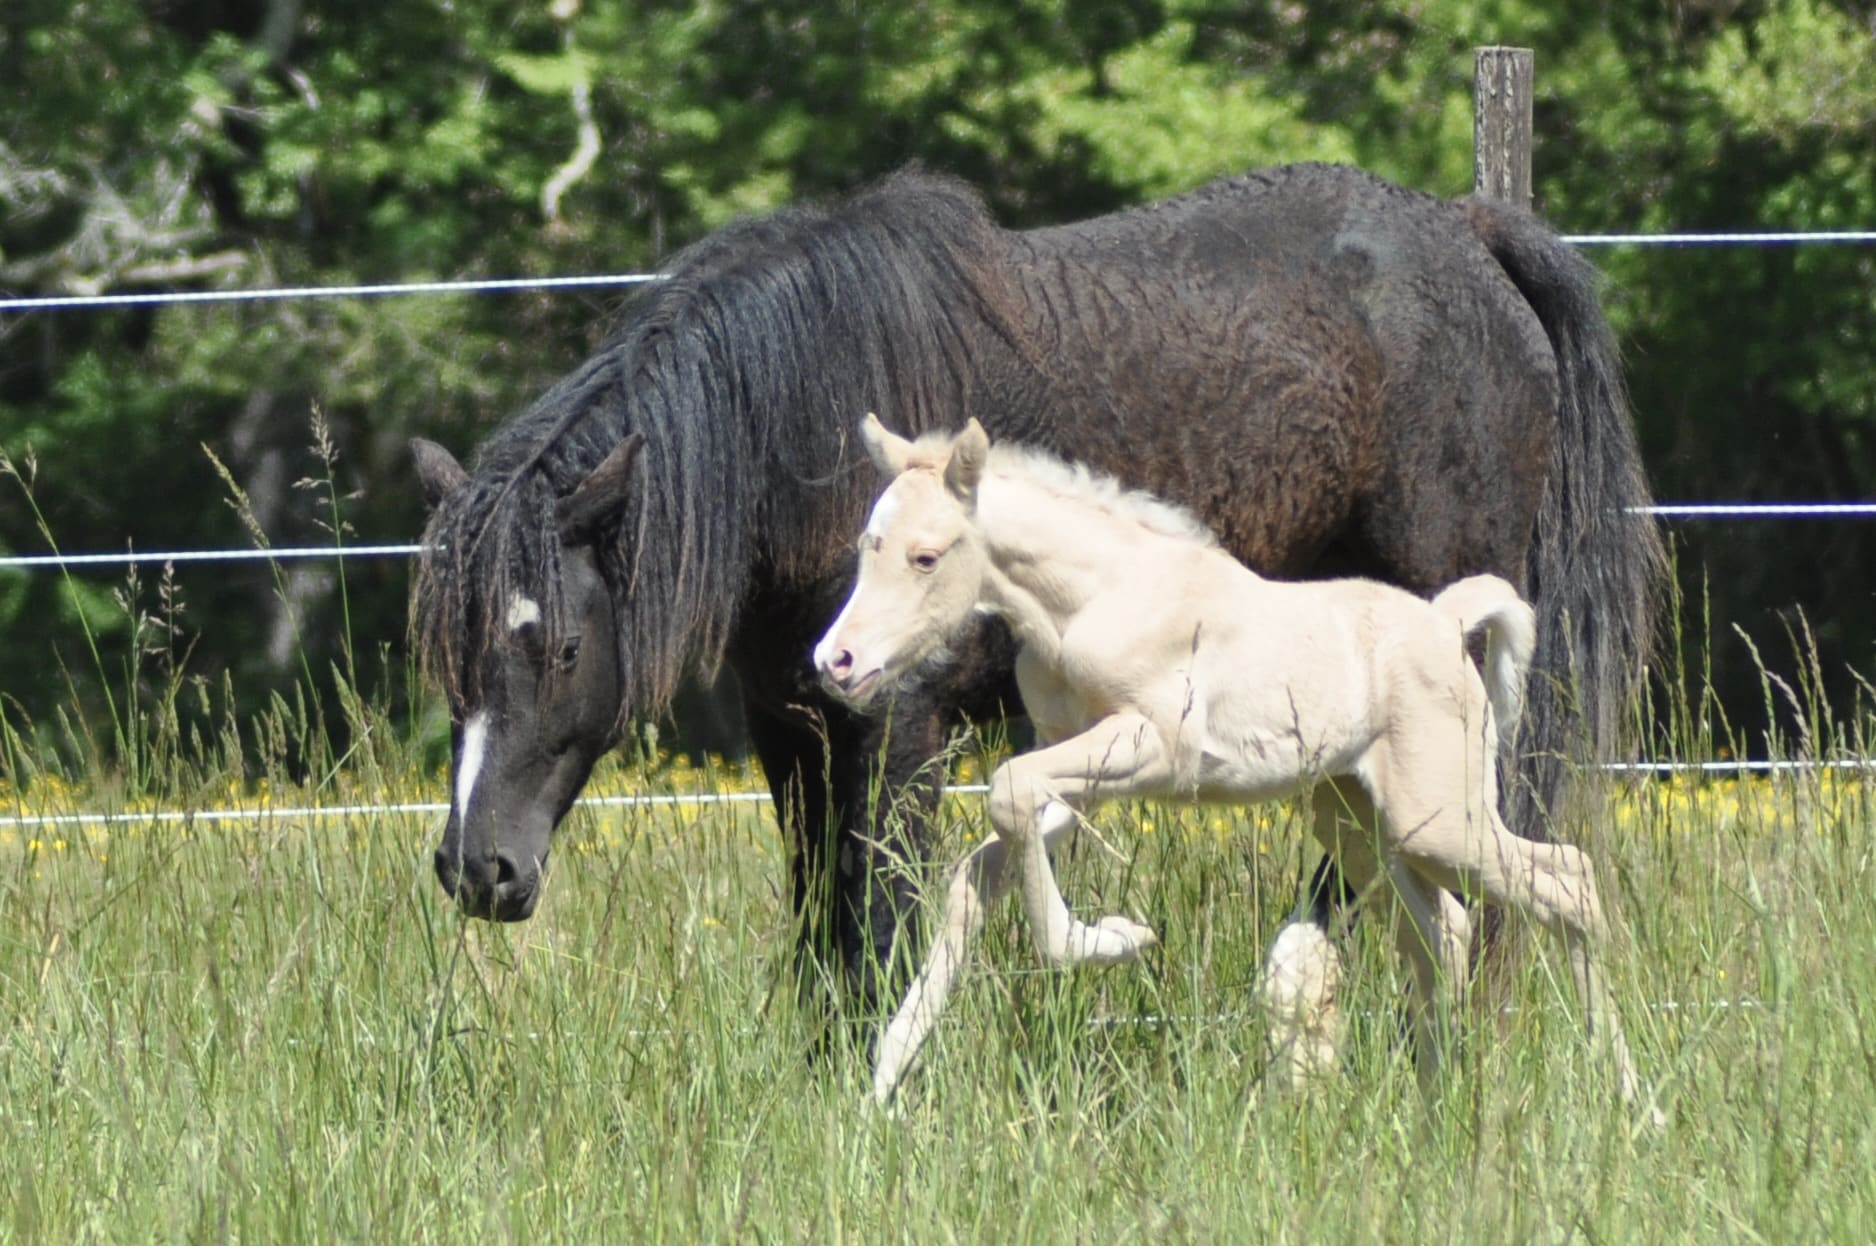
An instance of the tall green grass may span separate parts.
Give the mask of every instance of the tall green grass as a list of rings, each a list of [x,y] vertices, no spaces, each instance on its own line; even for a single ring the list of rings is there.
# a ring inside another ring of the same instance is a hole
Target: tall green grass
[[[1302,866],[1301,819],[1142,807],[1111,810],[1103,834],[1132,855],[1117,862],[1084,837],[1063,871],[1068,893],[1091,911],[1124,906],[1153,920],[1166,944],[1147,965],[1064,977],[1038,972],[1010,912],[998,914],[980,959],[891,1117],[863,1111],[864,1054],[837,1045],[816,1059],[817,1019],[796,1013],[782,845],[763,809],[580,811],[563,830],[549,898],[532,924],[506,929],[460,923],[428,873],[435,820],[404,817],[38,833],[0,846],[0,1132],[11,1141],[0,1174],[0,1220],[17,1240],[237,1239],[916,1240],[1238,1239],[1530,1240],[1850,1239],[1876,1214],[1876,980],[1867,789],[1796,776],[1762,783],[1647,785],[1603,831],[1605,885],[1626,920],[1610,963],[1638,1057],[1672,1120],[1655,1133],[1613,1102],[1609,1075],[1578,1031],[1567,977],[1542,941],[1520,943],[1516,971],[1476,1007],[1445,1094],[1428,1104],[1398,1039],[1396,972],[1375,922],[1357,928],[1347,1005],[1354,1020],[1342,1077],[1301,1096],[1269,1087],[1250,984]],[[965,796],[946,803],[944,859],[982,830],[980,806]],[[403,772],[395,786],[440,792],[442,777]]]

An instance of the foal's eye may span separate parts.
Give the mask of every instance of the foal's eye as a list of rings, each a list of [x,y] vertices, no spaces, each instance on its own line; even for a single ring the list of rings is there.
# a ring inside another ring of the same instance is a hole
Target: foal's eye
[[[930,572],[936,568],[942,555],[939,551],[923,550],[912,555],[913,565],[922,572]]]

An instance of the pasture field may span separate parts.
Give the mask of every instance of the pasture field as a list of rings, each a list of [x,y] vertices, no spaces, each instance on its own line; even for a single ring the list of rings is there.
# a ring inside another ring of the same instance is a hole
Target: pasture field
[[[237,1240],[556,1241],[1863,1241],[1876,1219],[1876,793],[1854,774],[1764,779],[1620,783],[1614,812],[1587,831],[1621,928],[1609,961],[1637,1057],[1671,1121],[1657,1132],[1611,1101],[1611,1077],[1577,1027],[1567,974],[1544,940],[1513,937],[1506,972],[1489,974],[1444,1096],[1423,1100],[1399,1038],[1390,939],[1371,921],[1351,936],[1350,1034],[1341,1078],[1300,1095],[1269,1085],[1250,984],[1310,855],[1294,813],[1114,807],[1098,821],[1116,856],[1084,834],[1062,873],[1072,902],[1144,914],[1165,938],[1147,964],[1063,977],[1042,973],[1006,909],[891,1117],[863,1110],[866,1060],[797,1004],[782,844],[764,805],[581,810],[562,831],[548,898],[532,924],[501,928],[459,922],[428,869],[438,815],[98,828],[0,826],[0,1236],[17,1241]],[[5,815],[128,807],[439,799],[445,781],[373,749],[315,791],[234,779],[235,764],[194,763],[133,800],[119,779],[40,775],[12,737]],[[750,787],[748,772],[614,767],[603,791]],[[981,797],[946,800],[941,859],[982,831]]]

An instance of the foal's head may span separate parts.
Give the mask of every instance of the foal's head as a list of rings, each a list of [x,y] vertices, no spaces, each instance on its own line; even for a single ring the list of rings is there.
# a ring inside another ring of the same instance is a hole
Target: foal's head
[[[980,599],[988,553],[975,523],[977,495],[989,448],[988,436],[974,419],[956,436],[929,435],[914,442],[889,432],[870,413],[862,423],[861,438],[872,460],[891,481],[874,508],[859,542],[859,574],[851,596],[813,653],[822,681],[831,692],[859,708],[922,664],[942,659],[948,644]]]

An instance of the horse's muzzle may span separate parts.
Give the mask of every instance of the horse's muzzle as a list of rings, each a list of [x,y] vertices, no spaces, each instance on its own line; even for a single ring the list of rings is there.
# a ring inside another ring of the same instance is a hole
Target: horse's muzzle
[[[505,922],[524,921],[532,915],[541,894],[542,872],[539,863],[531,859],[523,862],[508,852],[498,851],[492,860],[466,860],[446,846],[437,850],[434,860],[436,873],[443,890],[455,900],[460,910],[468,917]]]

